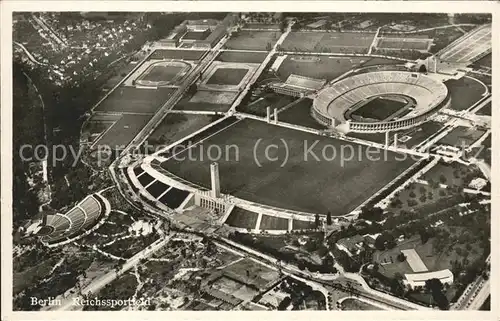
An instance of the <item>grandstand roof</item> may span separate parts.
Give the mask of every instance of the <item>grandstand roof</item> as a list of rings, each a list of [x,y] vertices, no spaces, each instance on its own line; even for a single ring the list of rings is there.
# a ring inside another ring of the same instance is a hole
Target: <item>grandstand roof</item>
[[[430,279],[438,279],[442,282],[446,282],[449,283],[453,282],[453,274],[449,269],[445,269],[445,270],[436,271],[432,272],[421,273],[409,274],[405,274],[406,281],[415,285],[419,285]]]
[[[315,91],[321,89],[327,81],[324,79],[317,79],[298,75],[292,74],[290,74],[285,83],[287,86],[291,86]]]

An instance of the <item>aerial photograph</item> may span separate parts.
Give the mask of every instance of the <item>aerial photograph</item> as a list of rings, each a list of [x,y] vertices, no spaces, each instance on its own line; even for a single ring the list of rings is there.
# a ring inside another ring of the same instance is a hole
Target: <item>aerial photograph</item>
[[[261,12],[12,12],[12,177],[12,311],[359,311],[364,310],[397,311],[490,310],[491,210],[492,78],[492,15],[488,13]]]

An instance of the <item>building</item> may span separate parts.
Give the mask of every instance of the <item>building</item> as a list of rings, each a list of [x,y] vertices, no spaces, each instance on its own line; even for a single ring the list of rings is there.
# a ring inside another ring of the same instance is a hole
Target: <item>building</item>
[[[403,279],[403,283],[410,289],[414,290],[423,289],[425,286],[425,282],[432,279],[436,279],[440,280],[443,285],[445,284],[450,285],[454,282],[454,278],[453,273],[448,269],[437,271],[432,272],[409,274],[405,274],[405,278]]]
[[[487,181],[485,179],[478,177],[476,178],[475,178],[470,182],[468,186],[471,188],[475,189],[480,190],[486,186],[487,185]]]
[[[325,79],[318,79],[291,74],[284,83],[274,83],[269,86],[275,92],[281,94],[297,97],[299,97],[307,95],[317,91],[325,85],[326,81]]]
[[[356,236],[341,239],[336,242],[336,247],[340,250],[345,252],[351,257],[356,255],[359,254],[363,246],[364,242],[364,237],[360,235],[354,235]]]

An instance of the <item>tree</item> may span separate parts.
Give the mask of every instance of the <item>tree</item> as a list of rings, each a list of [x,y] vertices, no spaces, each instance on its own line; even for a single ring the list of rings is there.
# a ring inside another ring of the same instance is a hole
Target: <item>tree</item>
[[[327,225],[331,225],[332,223],[332,218],[330,210],[327,214]]]
[[[442,310],[447,310],[449,307],[449,302],[446,296],[443,292],[443,285],[439,279],[434,278],[434,279],[427,280],[425,283],[425,288],[429,291],[431,292],[432,296],[438,307]]]
[[[397,257],[398,261],[403,262],[406,260],[406,256],[402,253],[400,253]]]

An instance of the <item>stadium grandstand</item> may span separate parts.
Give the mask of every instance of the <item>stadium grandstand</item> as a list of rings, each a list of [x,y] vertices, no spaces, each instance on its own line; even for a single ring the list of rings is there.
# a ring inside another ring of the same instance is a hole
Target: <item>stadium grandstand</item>
[[[310,94],[319,90],[325,85],[326,81],[325,79],[319,79],[311,78],[293,74],[291,74],[284,83],[274,83],[269,86],[273,91],[277,93],[282,94],[298,97],[304,96]]]
[[[454,281],[453,273],[448,269],[437,271],[432,272],[420,273],[409,274],[405,274],[405,279],[404,277],[403,282],[409,289],[421,289],[425,288],[425,282],[432,279],[436,279],[440,280],[443,285],[446,284],[451,285]]]
[[[439,80],[431,76],[420,73],[400,71],[378,71],[353,76],[342,80],[320,91],[313,102],[312,115],[317,121],[326,126],[334,127],[343,132],[384,132],[409,128],[420,124],[426,121],[440,109],[449,105],[450,101],[447,87]],[[354,121],[346,116],[352,110],[377,97],[385,97],[394,96],[406,97],[415,103],[404,116],[381,121],[374,120],[364,121]]]
[[[59,213],[46,215],[41,221],[28,228],[29,234],[33,234],[40,237],[41,241],[46,244],[55,244],[73,239],[83,231],[88,229],[97,223],[104,213],[108,213],[110,209],[105,200],[98,194],[88,196],[83,200],[67,212],[63,214]]]

